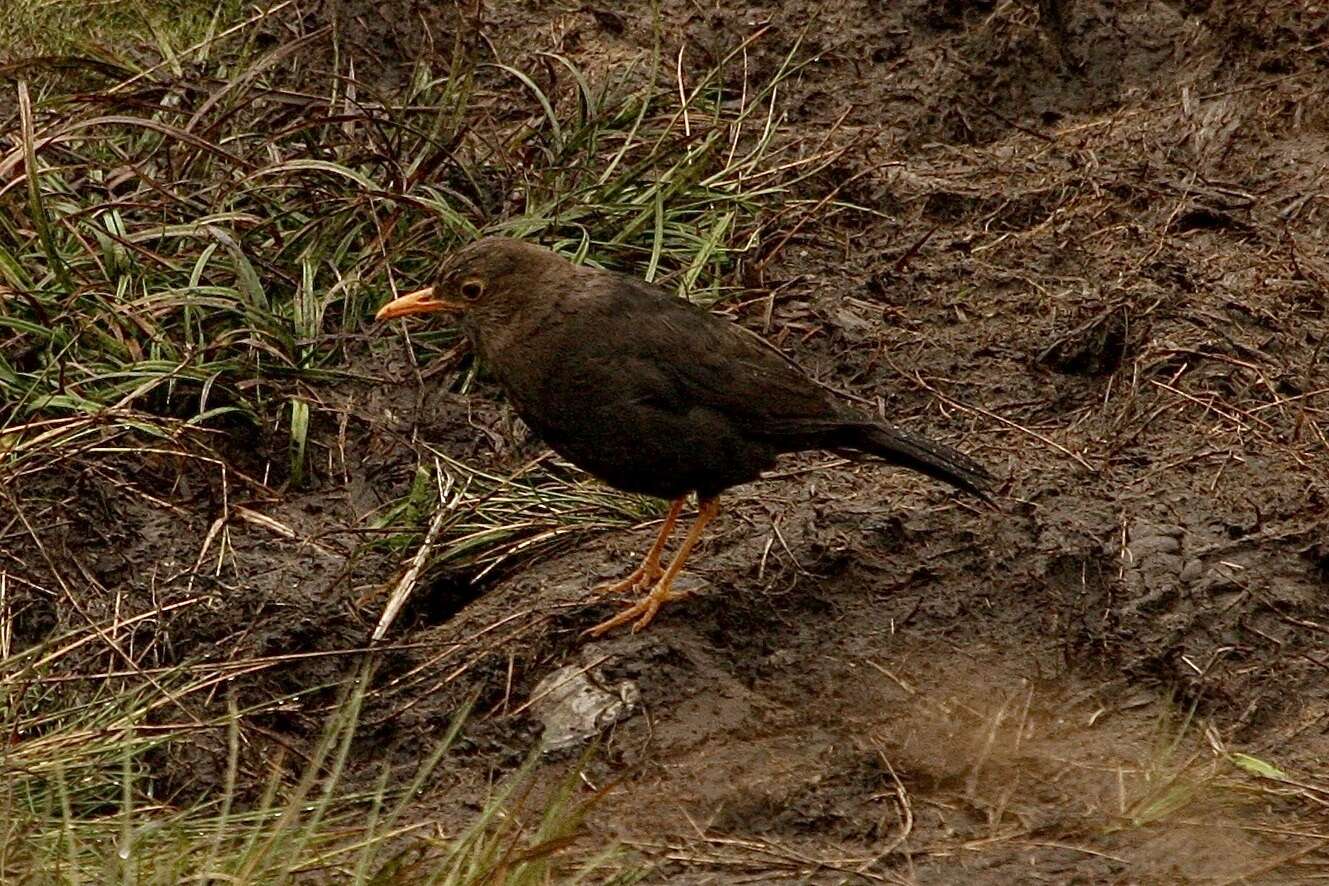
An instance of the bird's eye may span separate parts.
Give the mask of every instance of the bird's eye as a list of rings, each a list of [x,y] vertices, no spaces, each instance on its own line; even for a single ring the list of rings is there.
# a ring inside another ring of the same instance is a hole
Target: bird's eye
[[[478,280],[466,280],[461,284],[460,291],[462,297],[469,301],[473,301],[479,298],[483,292],[484,288],[483,283]]]

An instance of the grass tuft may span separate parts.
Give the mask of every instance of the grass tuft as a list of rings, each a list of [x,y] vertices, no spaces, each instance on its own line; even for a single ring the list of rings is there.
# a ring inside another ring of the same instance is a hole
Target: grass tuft
[[[101,680],[81,674],[81,650],[118,629],[107,625],[66,635],[0,661],[0,722],[7,738],[0,759],[0,881],[163,883],[201,882],[274,883],[311,875],[353,883],[544,883],[556,872],[578,878],[620,867],[613,852],[571,863],[564,857],[577,841],[590,799],[578,797],[568,781],[529,822],[517,800],[529,782],[535,758],[505,782],[468,826],[452,836],[440,836],[440,824],[413,805],[427,785],[438,778],[470,709],[459,710],[451,726],[412,770],[403,771],[384,762],[372,784],[352,786],[347,766],[352,743],[370,740],[360,732],[359,714],[374,673],[374,660],[364,656],[343,683],[321,734],[291,781],[286,751],[270,742],[269,771],[258,792],[241,788],[242,749],[264,743],[264,732],[253,727],[265,714],[299,702],[329,687],[316,687],[244,708],[228,690],[225,706],[206,716],[194,701],[223,682],[205,665]],[[152,759],[192,746],[202,736],[225,736],[225,777],[219,796],[186,801],[158,794]]]

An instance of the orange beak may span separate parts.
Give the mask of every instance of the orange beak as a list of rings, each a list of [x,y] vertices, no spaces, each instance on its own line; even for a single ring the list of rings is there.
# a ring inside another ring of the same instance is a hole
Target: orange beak
[[[434,287],[427,287],[399,297],[383,306],[374,316],[377,321],[418,314],[441,311],[454,311],[460,309],[460,305],[434,297]]]

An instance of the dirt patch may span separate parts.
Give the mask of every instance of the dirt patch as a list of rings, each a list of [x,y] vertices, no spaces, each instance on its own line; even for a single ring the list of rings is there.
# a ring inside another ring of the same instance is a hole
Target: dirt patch
[[[417,760],[467,697],[479,699],[464,753],[423,806],[451,828],[539,738],[525,703],[546,673],[577,662],[640,689],[640,713],[610,729],[583,772],[588,784],[616,784],[591,815],[592,838],[634,846],[658,882],[1210,882],[1301,882],[1329,865],[1322,835],[1304,824],[1323,810],[1329,735],[1329,549],[1326,337],[1329,333],[1327,18],[1300,4],[1072,3],[1057,34],[1030,3],[793,4],[768,9],[664,3],[658,15],[662,80],[695,78],[760,33],[729,65],[732,91],[792,54],[809,62],[778,101],[781,137],[853,149],[805,190],[838,206],[779,242],[759,245],[733,276],[752,293],[729,304],[735,319],[786,347],[814,374],[906,426],[924,428],[978,455],[1007,478],[998,509],[973,506],[909,475],[817,456],[789,460],[774,477],[734,492],[690,566],[696,597],[667,609],[647,633],[586,644],[579,633],[614,610],[588,589],[632,566],[653,530],[594,523],[496,571],[433,569],[392,631],[354,764]],[[11,492],[15,518],[4,524],[6,570],[25,591],[11,642],[34,643],[71,624],[157,613],[119,638],[156,650],[139,665],[169,666],[211,647],[237,660],[300,655],[235,683],[248,704],[332,684],[374,625],[391,582],[409,554],[373,525],[439,451],[504,476],[540,453],[482,378],[459,394],[456,353],[422,376],[396,335],[374,330],[348,347],[356,379],[318,388],[312,486],[300,492],[281,487],[281,437],[184,437],[160,453],[118,451],[125,439],[33,473]],[[418,58],[436,59],[457,43],[530,71],[554,102],[573,102],[572,85],[541,52],[561,53],[596,78],[635,60],[647,71],[658,33],[649,5],[457,9],[416,4],[336,2],[310,15],[347,33],[361,79],[390,89]],[[256,716],[255,772],[277,742],[297,746],[317,730],[330,696],[313,692]],[[207,736],[193,754],[161,763],[171,790],[204,792],[220,780]],[[1235,752],[1270,761],[1294,778],[1260,794],[1241,786]],[[554,756],[537,773],[552,785],[577,761]],[[529,94],[511,90],[511,114],[533,114]]]

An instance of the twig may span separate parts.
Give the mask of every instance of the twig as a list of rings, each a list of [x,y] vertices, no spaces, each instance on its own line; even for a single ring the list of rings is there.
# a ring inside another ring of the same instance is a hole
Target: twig
[[[376,643],[382,640],[416,586],[421,573],[448,517],[452,514],[452,508],[448,506],[447,496],[451,489],[454,481],[449,474],[447,485],[440,490],[440,507],[433,519],[424,539],[413,558],[410,566],[402,576],[390,596],[371,637],[371,642]]]
[[[1081,456],[1046,436],[982,407],[969,405],[950,397],[925,381],[920,373],[915,372],[912,377],[920,386],[948,405],[963,411],[979,414],[1003,424],[1039,441],[1074,460],[1091,473],[1099,473],[1099,469],[1092,465]],[[900,373],[899,368],[892,366]]]

